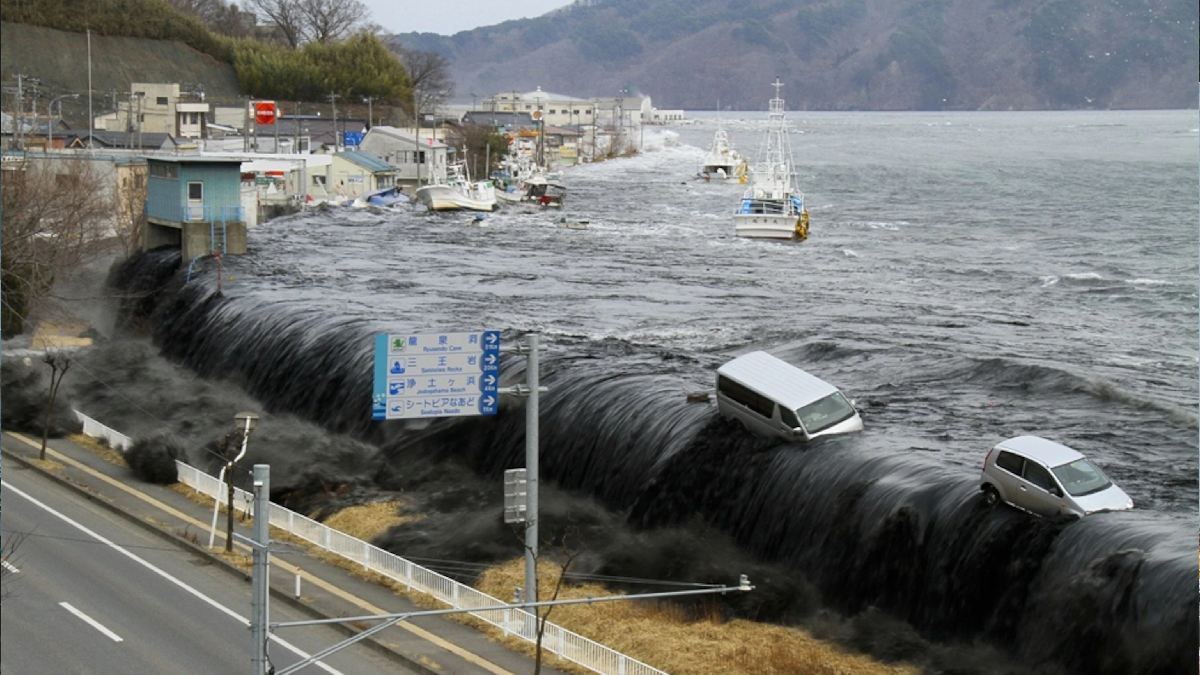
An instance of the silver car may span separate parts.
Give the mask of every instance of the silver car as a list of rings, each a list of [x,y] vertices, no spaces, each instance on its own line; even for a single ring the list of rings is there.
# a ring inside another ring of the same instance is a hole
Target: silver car
[[[1017,508],[1042,516],[1083,516],[1102,511],[1131,509],[1133,505],[1131,498],[1107,478],[1103,472],[1077,451],[1064,445],[1036,436],[1020,436],[1000,442],[990,450],[984,462],[980,487],[989,506],[1003,501]]]

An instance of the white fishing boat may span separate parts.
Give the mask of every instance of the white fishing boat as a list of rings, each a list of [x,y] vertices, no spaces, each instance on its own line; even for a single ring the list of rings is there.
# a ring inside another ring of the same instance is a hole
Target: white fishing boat
[[[699,175],[707,181],[714,179],[726,182],[746,182],[748,169],[746,161],[738,151],[732,147],[726,131],[720,125],[715,133],[709,153],[704,159],[699,168]]]
[[[734,216],[735,234],[742,237],[801,240],[808,236],[809,216],[805,206],[804,195],[798,188],[793,164],[787,123],[784,112],[784,101],[779,94],[782,84],[777,78],[773,84],[777,93],[770,101],[768,131],[756,163],[751,167],[748,187]]]
[[[494,185],[489,181],[471,181],[464,162],[447,165],[445,176],[431,184],[420,187],[415,191],[415,197],[429,209],[436,211],[459,210],[492,211],[496,209],[497,200]]]

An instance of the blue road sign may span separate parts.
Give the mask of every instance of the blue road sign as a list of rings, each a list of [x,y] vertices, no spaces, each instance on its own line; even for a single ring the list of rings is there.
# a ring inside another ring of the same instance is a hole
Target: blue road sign
[[[469,333],[401,334],[377,334],[375,340],[375,369],[372,414],[374,420],[497,414],[501,338],[497,329]]]
[[[347,131],[343,133],[343,145],[346,146],[353,147],[360,146],[365,136],[365,132],[355,132]]]

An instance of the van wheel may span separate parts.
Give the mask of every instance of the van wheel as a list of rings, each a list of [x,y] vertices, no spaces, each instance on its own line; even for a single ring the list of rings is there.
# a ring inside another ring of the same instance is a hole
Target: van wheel
[[[984,504],[992,508],[1000,502],[999,496],[995,488],[990,485],[986,485],[982,488]]]

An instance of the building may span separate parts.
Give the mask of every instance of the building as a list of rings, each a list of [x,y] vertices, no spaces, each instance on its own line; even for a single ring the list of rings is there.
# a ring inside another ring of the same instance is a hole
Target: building
[[[433,176],[445,176],[453,147],[430,137],[419,140],[411,134],[392,126],[375,126],[368,131],[359,147],[360,151],[374,155],[396,168],[396,184],[412,185],[428,183]],[[431,130],[422,130],[423,135]]]
[[[596,114],[596,105],[589,100],[543,91],[539,85],[536,90],[528,92],[499,92],[490,99],[486,99],[478,110],[483,111],[508,112],[525,112],[531,115],[536,111],[541,111],[541,120],[549,125],[560,126],[570,126],[589,125],[594,122]]]
[[[340,197],[357,198],[396,185],[397,169],[378,157],[362,151],[344,151],[332,154],[332,161],[325,175],[313,174],[315,188],[317,179],[324,179],[325,190]]]
[[[489,110],[468,111],[463,115],[462,124],[466,126],[482,126],[489,127],[497,131],[510,132],[522,130],[533,130],[538,127],[528,112],[493,112]]]
[[[246,221],[241,201],[241,159],[190,157],[147,157],[148,173],[145,229],[142,240],[147,249],[171,244],[180,247],[183,260],[219,252],[226,254],[244,254],[246,250]]]
[[[150,132],[139,133],[135,132],[93,131],[90,137],[91,147],[109,150],[119,150],[176,152],[182,148],[177,139],[166,133]],[[85,130],[74,130],[67,133],[64,140],[66,149],[84,149],[89,147],[89,133]],[[59,142],[56,137],[55,144]]]
[[[179,83],[138,83],[131,83],[131,90],[128,100],[117,102],[115,111],[94,118],[94,128],[105,131],[165,133],[177,138],[202,138],[206,136],[206,127],[211,115],[210,105],[204,101],[204,92],[182,92]]]

